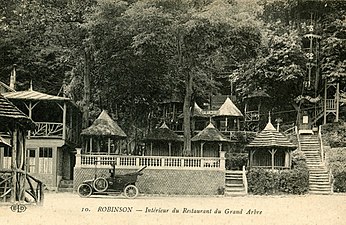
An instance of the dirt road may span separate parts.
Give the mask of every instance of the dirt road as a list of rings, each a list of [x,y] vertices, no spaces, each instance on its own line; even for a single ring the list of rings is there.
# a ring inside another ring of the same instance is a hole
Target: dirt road
[[[253,224],[259,225],[264,224],[317,225],[346,225],[346,195],[340,195],[336,194],[328,196],[309,195],[301,196],[257,196],[235,197],[186,197],[140,196],[136,199],[130,200],[120,196],[83,198],[71,193],[46,193],[45,202],[43,207],[28,206],[25,212],[15,213],[10,210],[10,206],[0,206],[0,224],[4,225],[21,224],[47,225],[54,224],[81,224],[85,225],[90,224],[97,225],[104,224],[125,225],[129,224],[148,225],[162,224],[167,225],[180,224]]]

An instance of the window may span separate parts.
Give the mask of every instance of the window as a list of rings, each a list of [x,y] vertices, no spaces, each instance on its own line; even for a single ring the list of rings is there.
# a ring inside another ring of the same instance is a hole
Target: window
[[[36,149],[28,149],[28,172],[31,173],[36,173]]]
[[[52,173],[52,164],[53,160],[52,159],[52,155],[53,149],[48,147],[40,147],[39,150],[39,173],[50,174]]]
[[[3,148],[4,152],[3,163],[3,168],[6,169],[11,169],[11,165],[12,153],[12,148],[6,147]]]

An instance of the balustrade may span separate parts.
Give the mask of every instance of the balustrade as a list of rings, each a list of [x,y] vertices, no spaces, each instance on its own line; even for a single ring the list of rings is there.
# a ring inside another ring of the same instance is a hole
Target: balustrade
[[[221,161],[226,159],[222,158],[202,157],[179,157],[157,156],[141,156],[119,155],[84,155],[77,153],[76,167],[80,167],[81,168],[86,167],[90,168],[96,166],[101,167],[108,167],[113,164],[118,167],[123,167],[146,166],[149,168],[192,168],[221,169],[225,169],[221,166],[225,164]]]

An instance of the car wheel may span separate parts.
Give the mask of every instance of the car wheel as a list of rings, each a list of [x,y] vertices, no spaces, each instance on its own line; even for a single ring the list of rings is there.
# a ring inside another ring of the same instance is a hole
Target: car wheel
[[[92,193],[92,187],[90,185],[86,184],[82,184],[78,186],[78,195],[81,197],[89,197]]]
[[[137,197],[139,192],[137,187],[133,185],[129,185],[125,187],[124,191],[124,195],[128,198],[135,198]]]
[[[94,189],[98,192],[103,192],[107,190],[108,186],[108,182],[105,178],[101,177],[100,177],[96,179],[95,179],[93,183],[93,185]]]

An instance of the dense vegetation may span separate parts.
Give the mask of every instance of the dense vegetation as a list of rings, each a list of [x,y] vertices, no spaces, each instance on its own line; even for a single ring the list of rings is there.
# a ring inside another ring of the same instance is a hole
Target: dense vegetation
[[[192,102],[207,98],[211,94],[230,94],[231,84],[235,85],[233,90],[239,101],[245,96],[256,89],[265,89],[275,103],[273,112],[292,110],[293,99],[301,93],[303,82],[306,78],[306,58],[302,50],[301,36],[304,29],[300,25],[299,15],[309,15],[309,9],[322,13],[321,71],[323,75],[338,78],[344,76],[346,67],[346,42],[345,3],[336,1],[321,2],[311,5],[309,1],[285,0],[260,0],[256,1],[228,0],[82,0],[30,0],[26,1],[2,0],[0,10],[0,80],[7,83],[13,64],[17,65],[17,90],[27,89],[32,79],[35,90],[56,94],[62,91],[73,98],[85,113],[84,119],[91,122],[102,109],[107,109],[128,134],[155,125],[149,123],[158,102],[177,94],[184,100],[184,111],[187,112]],[[279,115],[286,121],[294,121],[295,117],[287,113]],[[189,117],[185,116],[184,124],[189,124]]]
[[[334,187],[334,192],[346,192],[346,162],[345,147],[338,147],[336,148],[327,148],[326,150],[327,162],[328,166],[331,170],[334,179],[333,183]]]

